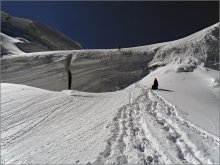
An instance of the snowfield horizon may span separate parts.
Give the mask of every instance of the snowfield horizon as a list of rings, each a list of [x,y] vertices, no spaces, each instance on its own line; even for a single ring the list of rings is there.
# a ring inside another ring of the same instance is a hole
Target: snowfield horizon
[[[1,163],[6,164],[91,164],[95,165],[102,164],[219,164],[219,98],[219,89],[220,85],[219,70],[219,22],[212,26],[179,40],[138,47],[117,49],[75,50],[38,52],[32,53],[24,53],[16,46],[16,42],[29,42],[19,38],[15,38],[2,34],[6,51],[15,53],[1,56]],[[156,77],[160,86],[158,90],[152,90],[151,87]]]

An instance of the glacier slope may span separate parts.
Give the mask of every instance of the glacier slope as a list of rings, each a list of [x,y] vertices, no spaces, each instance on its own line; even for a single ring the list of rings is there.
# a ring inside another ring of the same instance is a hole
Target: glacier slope
[[[157,163],[162,164],[184,164],[188,163],[193,164],[202,164],[219,163],[219,138],[210,133],[210,130],[203,129],[193,122],[186,119],[181,111],[177,108],[158,95],[159,91],[151,91],[147,86],[136,83],[135,87],[130,87],[121,91],[106,93],[90,93],[74,91],[68,91],[56,92],[20,85],[3,83],[1,86],[1,94],[2,98],[1,106],[2,110],[1,115],[2,119],[1,150],[2,163],[7,163],[11,164],[18,163],[29,163],[40,164],[45,163],[60,164],[77,163],[82,164],[86,163],[93,164],[126,163],[133,164],[142,163],[153,164]],[[191,117],[191,112],[187,114]]]
[[[25,39],[31,42],[19,43],[15,45],[21,50],[24,52],[28,53],[33,52],[38,52],[54,50],[71,50],[80,49],[82,48],[80,44],[78,42],[74,41],[62,33],[43,24],[39,22],[28,19],[23,18],[15,17],[6,13],[3,11],[1,11],[1,32],[11,37],[17,37]]]
[[[21,43],[25,42],[18,39],[11,37],[2,33],[0,33],[1,39],[1,56],[5,55],[5,54],[9,55],[10,54],[23,54],[24,52],[19,49],[16,45],[16,43]]]
[[[115,49],[103,50],[91,50],[57,51],[21,54],[10,56],[4,56],[1,60],[2,79],[1,90],[1,160],[3,164],[28,163],[41,164],[45,163],[58,164],[78,163],[99,164],[117,163],[172,164],[219,164],[219,77],[218,72],[209,68],[218,68],[218,35],[219,23],[212,26],[181,40],[133,48],[125,48],[120,51]],[[73,80],[72,89],[78,90],[98,92],[117,90],[126,87],[152,71],[145,78],[123,90],[107,93],[92,93],[73,91],[54,92],[49,90],[59,91],[67,88],[67,70],[72,72]],[[159,91],[153,91],[149,89],[155,77],[159,80]],[[147,73],[142,74],[142,69],[147,69]],[[24,84],[37,87],[37,88],[17,84]],[[159,66],[166,66],[153,70]],[[129,79],[130,83],[125,84]],[[44,90],[39,88],[49,89]]]
[[[219,82],[220,84],[219,76],[219,72],[215,70],[209,69],[203,67],[199,67],[195,68],[192,72],[184,72],[186,71],[179,72],[177,68],[188,66],[188,64],[171,64],[164,67],[158,69],[151,73],[140,81],[127,88],[134,88],[137,84],[140,86],[146,86],[150,88],[153,83],[155,77],[158,79],[159,85],[159,90],[156,92],[171,103],[178,107],[184,117],[203,128],[207,130],[211,133],[219,137],[219,118],[220,114],[219,109],[220,104],[219,103],[220,96],[219,95]]]
[[[79,159],[81,164],[86,161],[95,159],[99,152],[105,148],[105,141],[109,132],[108,126],[117,110],[121,105],[128,104],[131,97],[128,91],[123,91],[111,93],[105,93],[101,94],[95,93],[88,93],[73,91],[54,92],[26,86],[13,84],[3,84],[1,86],[1,115],[2,119],[1,130],[1,157],[2,163],[8,163],[10,164],[19,163],[23,164],[28,163],[42,164],[43,163],[60,163],[58,164],[74,163]]]
[[[173,41],[150,45],[130,48],[114,49],[77,50],[67,51],[56,51],[32,53],[20,54],[12,56],[4,56],[1,60],[2,82],[9,83],[23,84],[44,89],[59,91],[68,89],[68,77],[67,70],[71,72],[72,80],[72,84],[71,89],[76,90],[90,92],[108,92],[122,89],[136,82],[147,75],[151,69],[171,63],[182,63],[189,61],[194,67],[200,65],[217,70],[219,70],[219,22],[209,27],[191,35],[181,39]],[[69,58],[71,58],[71,62],[68,63]]]

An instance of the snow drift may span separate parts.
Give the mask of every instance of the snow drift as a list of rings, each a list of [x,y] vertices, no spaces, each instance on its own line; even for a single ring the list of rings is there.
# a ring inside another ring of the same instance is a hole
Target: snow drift
[[[172,105],[178,102],[179,97],[171,104],[165,99],[159,96],[158,94],[162,95],[162,91],[153,92],[144,85],[144,80],[139,83],[134,84],[134,86],[120,91],[107,93],[90,93],[74,91],[68,91],[56,92],[15,84],[1,84],[1,115],[2,119],[1,130],[1,160],[3,164],[41,164],[45,163],[52,164],[114,164],[210,164],[219,164],[219,137],[210,133],[214,131],[215,135],[218,128],[208,124],[215,118],[219,125],[219,111],[215,112],[216,108],[212,109],[215,105],[209,106],[209,113],[204,116],[203,110],[196,112],[199,109],[186,109],[180,109]],[[182,104],[188,105],[186,98],[187,92],[182,96]],[[206,127],[200,123],[195,113],[201,116],[200,120],[206,121]],[[171,92],[167,92],[166,97],[169,98],[174,96]],[[208,102],[203,100],[199,105],[204,105]],[[195,98],[191,102],[201,100]],[[171,87],[170,90],[176,90]]]
[[[92,92],[102,92],[119,90],[128,86],[144,77],[157,67],[164,66],[171,63],[176,64],[180,64],[176,67],[177,72],[191,72],[198,66],[202,66],[214,69],[219,71],[219,60],[218,56],[219,50],[219,22],[209,27],[185,38],[174,41],[150,45],[131,48],[124,48],[120,50],[116,49],[110,49],[84,50],[62,51],[57,51],[21,54],[12,56],[3,56],[2,61],[2,82],[25,84],[28,85],[45,89],[60,91],[61,90],[68,89],[68,72],[69,70],[72,78],[71,89]],[[69,59],[72,62],[68,62]]]
[[[24,41],[22,41],[22,39],[13,38],[2,33],[1,34],[1,56],[8,54],[18,54],[25,53],[19,49],[16,45],[16,43],[24,43]]]
[[[100,164],[219,164],[219,83],[218,36],[219,22],[197,33],[176,41],[132,48],[101,50],[83,50],[53,51],[33,53],[19,53],[14,56],[2,56],[2,82],[8,83],[1,83],[1,164],[91,164],[95,165]],[[24,42],[22,38],[16,39],[5,37],[11,43],[6,46],[16,49],[16,42]],[[153,92],[150,88],[155,77],[159,80],[159,90]],[[68,88],[69,72],[72,76],[72,90],[62,90]],[[98,92],[118,90],[114,92],[98,93],[80,92],[75,90]]]

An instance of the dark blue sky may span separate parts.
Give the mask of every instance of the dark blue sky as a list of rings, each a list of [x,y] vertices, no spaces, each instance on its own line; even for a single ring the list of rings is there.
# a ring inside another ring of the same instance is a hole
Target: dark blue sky
[[[2,1],[2,10],[12,15],[19,17],[28,18],[45,24],[62,32],[74,40],[78,42],[85,48],[114,48],[118,46],[125,47],[139,46],[144,45],[177,39],[184,37],[211,25],[219,21],[219,2],[206,2],[202,1],[192,2],[188,1],[182,2],[164,2],[136,1],[130,2],[123,1],[119,2],[115,1],[110,2],[100,1],[88,2],[90,1],[47,1],[49,2],[39,1],[32,2],[30,1],[17,2],[9,1]]]

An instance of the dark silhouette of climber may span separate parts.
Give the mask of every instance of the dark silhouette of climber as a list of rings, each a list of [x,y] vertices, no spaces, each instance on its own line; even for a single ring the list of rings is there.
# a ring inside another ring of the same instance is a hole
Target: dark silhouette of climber
[[[121,50],[121,46],[119,44],[118,46],[118,50]]]
[[[155,77],[154,84],[153,83],[152,88],[153,90],[158,89],[158,82],[156,78]]]

